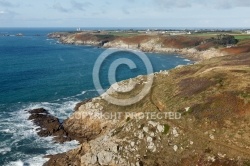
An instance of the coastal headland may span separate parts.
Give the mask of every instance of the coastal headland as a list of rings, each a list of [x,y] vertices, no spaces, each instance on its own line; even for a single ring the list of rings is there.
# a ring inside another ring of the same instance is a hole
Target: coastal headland
[[[250,58],[249,39],[240,40],[229,34],[217,34],[213,36],[205,36],[185,34],[178,35],[157,33],[147,34],[135,33],[122,33],[103,31],[90,32],[83,31],[81,32],[58,32],[47,35],[51,38],[54,38],[65,44],[91,45],[108,48],[114,48],[138,49],[147,52],[177,53],[200,62],[195,64],[176,68],[171,70],[154,73],[154,80],[151,90],[142,100],[135,104],[126,106],[119,106],[111,104],[104,100],[103,95],[80,103],[75,107],[75,112],[61,123],[44,109],[30,111],[31,115],[30,119],[34,120],[35,124],[40,126],[44,131],[39,130],[41,136],[55,136],[55,141],[62,142],[77,139],[80,144],[76,149],[60,154],[48,156],[49,160],[44,166],[55,166],[74,165],[78,166],[121,165],[149,166],[154,165],[170,166],[187,165],[206,165],[217,166],[221,165],[246,166],[250,164]],[[135,91],[124,95],[114,92],[109,95],[125,99],[135,95],[141,90],[146,81],[146,76],[140,76],[131,79],[136,85]],[[129,80],[125,80],[119,83],[120,86],[127,86]],[[42,123],[43,119],[48,123]]]
[[[137,49],[146,52],[174,53],[177,53],[194,60],[203,60],[225,55],[238,53],[245,53],[250,51],[249,47],[250,43],[249,37],[250,35],[244,34],[244,32],[224,31],[211,31],[213,32],[207,31],[195,31],[191,33],[190,31],[182,31],[184,32],[176,31],[142,31],[129,30],[125,31],[91,31],[69,32],[57,32],[49,34],[48,37],[56,39],[60,42],[64,44],[89,45],[107,48]]]

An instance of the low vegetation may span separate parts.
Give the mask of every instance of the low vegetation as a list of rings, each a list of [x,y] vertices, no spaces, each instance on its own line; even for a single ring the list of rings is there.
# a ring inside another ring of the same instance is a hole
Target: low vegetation
[[[86,103],[84,102],[69,119],[67,119],[64,125],[65,130],[70,131],[77,131],[83,126],[91,124],[89,130],[84,130],[82,134],[91,134],[93,128],[98,131],[98,135],[81,144],[78,148],[61,155],[51,156],[49,163],[54,163],[61,162],[65,165],[70,164],[80,165],[81,162],[95,162],[91,165],[141,165],[145,166],[150,165],[169,165],[173,166],[186,165],[211,165],[218,166],[222,165],[243,166],[248,164],[250,160],[250,153],[249,149],[250,145],[250,94],[250,53],[213,58],[196,64],[170,70],[168,74],[163,72],[155,73],[153,87],[148,95],[138,103],[124,107],[113,105],[100,98],[95,99]],[[156,119],[151,119],[143,118],[139,120],[133,117],[121,119],[115,122],[111,120],[98,120],[87,117],[83,119],[74,118],[74,114],[80,113],[86,111],[92,112],[96,110],[106,112],[134,112],[138,113],[145,112],[166,113],[170,112],[183,114],[180,119],[170,119],[166,118]],[[124,97],[116,93],[112,94],[121,98]],[[75,133],[75,137],[79,133]],[[99,160],[91,160],[97,158]]]

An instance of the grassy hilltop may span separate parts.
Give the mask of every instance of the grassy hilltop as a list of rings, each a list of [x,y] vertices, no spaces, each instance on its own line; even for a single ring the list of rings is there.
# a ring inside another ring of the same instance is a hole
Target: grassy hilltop
[[[226,32],[222,31],[216,32],[202,32],[189,32],[171,31],[167,33],[164,31],[138,31],[132,30],[130,31],[92,31],[70,32],[62,32],[49,34],[49,37],[56,38],[63,43],[67,44],[88,45],[92,45],[102,47],[112,47],[130,49],[139,49],[146,52],[154,52],[177,53],[182,54],[187,57],[192,59],[199,60],[208,59],[212,57],[220,56],[224,55],[245,53],[250,51],[250,35],[232,31]]]

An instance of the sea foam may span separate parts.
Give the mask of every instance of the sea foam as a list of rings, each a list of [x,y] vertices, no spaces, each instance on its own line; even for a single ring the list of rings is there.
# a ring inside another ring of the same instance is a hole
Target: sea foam
[[[11,152],[10,156],[16,160],[5,163],[5,166],[40,166],[44,164],[48,159],[42,158],[46,155],[61,153],[68,151],[75,148],[79,145],[78,141],[73,141],[62,144],[57,143],[53,143],[53,137],[39,137],[36,132],[37,126],[34,125],[33,122],[28,120],[28,118],[30,115],[26,110],[31,110],[37,108],[44,108],[48,110],[52,114],[56,116],[61,119],[67,118],[73,111],[73,109],[78,101],[64,101],[66,102],[58,103],[43,102],[37,103],[23,104],[19,110],[11,113],[9,118],[4,120],[0,124],[0,128],[1,126],[0,132],[10,133],[12,135],[10,139],[3,140],[0,144],[0,154],[4,155],[7,153]],[[43,154],[39,153],[35,154],[28,153],[20,149],[25,143],[25,148],[32,150],[41,150],[45,152]],[[12,151],[12,147],[16,151]],[[11,145],[7,148],[6,145]]]

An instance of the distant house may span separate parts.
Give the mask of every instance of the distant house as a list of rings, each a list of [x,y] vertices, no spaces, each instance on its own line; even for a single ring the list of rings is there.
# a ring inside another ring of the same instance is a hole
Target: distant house
[[[246,33],[249,34],[250,34],[250,30],[247,30]]]

